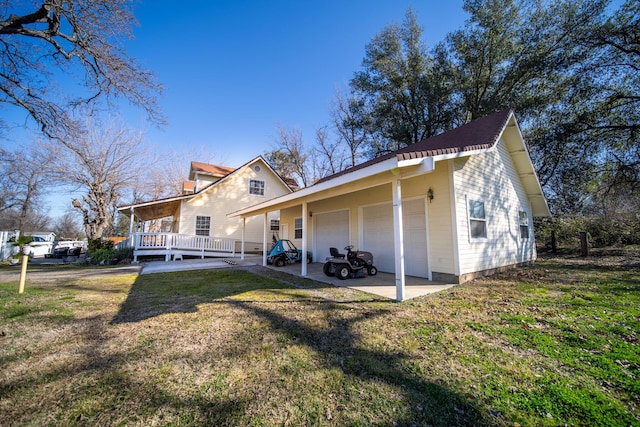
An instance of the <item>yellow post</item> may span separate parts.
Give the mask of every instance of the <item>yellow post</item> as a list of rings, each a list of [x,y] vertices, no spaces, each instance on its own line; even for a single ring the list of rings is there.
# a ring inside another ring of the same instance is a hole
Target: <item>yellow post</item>
[[[19,288],[19,294],[21,294],[24,292],[24,288],[26,279],[27,266],[28,260],[28,255],[23,254],[22,257],[22,264]]]

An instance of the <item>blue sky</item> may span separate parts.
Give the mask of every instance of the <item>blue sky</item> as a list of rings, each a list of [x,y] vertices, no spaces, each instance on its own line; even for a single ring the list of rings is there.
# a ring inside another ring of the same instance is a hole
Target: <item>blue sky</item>
[[[447,1],[358,0],[354,1],[239,1],[184,2],[178,9],[173,1],[147,1],[137,7],[135,12],[141,26],[135,30],[136,39],[130,43],[127,51],[145,67],[156,72],[166,90],[160,102],[169,124],[162,130],[148,129],[147,136],[151,143],[163,147],[201,147],[213,156],[215,162],[236,167],[271,148],[276,138],[277,125],[301,129],[306,141],[312,142],[316,129],[328,123],[330,105],[338,86],[344,86],[361,67],[365,46],[384,26],[393,22],[401,23],[407,9],[412,6],[425,30],[425,41],[429,47],[443,39],[447,32],[460,28],[465,18],[461,0]],[[142,123],[144,116],[138,111],[139,117],[128,117],[131,123]]]
[[[408,8],[412,6],[424,31],[424,41],[430,49],[449,32],[460,28],[466,19],[461,0],[417,1],[394,0],[254,1],[194,1],[142,0],[136,6],[135,13],[140,25],[134,29],[135,39],[127,42],[126,50],[143,68],[153,71],[166,89],[159,102],[169,124],[159,130],[145,122],[144,112],[126,107],[121,114],[132,128],[146,128],[146,140],[159,154],[180,151],[206,153],[208,158],[199,160],[236,167],[271,149],[276,140],[277,126],[300,129],[308,144],[313,141],[316,128],[329,124],[329,107],[338,87],[345,87],[356,71],[360,70],[366,44],[387,24],[401,23]],[[50,215],[55,218],[67,211],[73,196],[66,190],[61,189],[49,197]],[[25,113],[0,109],[7,121],[24,124]],[[14,128],[8,137],[16,141],[29,139]],[[185,176],[189,165],[183,164]],[[11,144],[10,139],[0,143]]]

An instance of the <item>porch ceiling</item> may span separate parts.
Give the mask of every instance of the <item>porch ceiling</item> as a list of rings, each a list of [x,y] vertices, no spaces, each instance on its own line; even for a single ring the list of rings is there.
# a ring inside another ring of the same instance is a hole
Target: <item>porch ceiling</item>
[[[133,206],[125,209],[121,209],[120,212],[130,216],[132,208],[135,216],[141,220],[145,221],[163,218],[175,215],[180,206],[181,200],[173,200],[169,201],[163,202],[140,206]]]

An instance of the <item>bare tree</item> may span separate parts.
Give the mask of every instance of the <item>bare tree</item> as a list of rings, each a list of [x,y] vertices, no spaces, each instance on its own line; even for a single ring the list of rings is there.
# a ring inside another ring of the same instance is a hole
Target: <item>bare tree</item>
[[[2,64],[0,75],[0,102],[24,109],[47,136],[62,139],[77,137],[82,125],[70,115],[70,107],[94,104],[100,99],[109,101],[115,97],[123,97],[133,104],[144,109],[150,119],[157,123],[163,123],[155,96],[161,92],[161,87],[150,72],[141,70],[132,58],[126,55],[122,46],[124,40],[132,38],[131,28],[136,22],[133,13],[132,0],[81,0],[75,1],[49,0],[16,2],[12,0],[0,0],[0,60]],[[61,73],[74,76],[75,80],[84,82],[83,88],[74,94],[68,93],[64,96],[56,89],[55,80]],[[83,77],[77,78],[79,72]]]
[[[137,176],[145,172],[145,151],[141,134],[136,134],[112,121],[103,126],[89,119],[85,127],[87,131],[83,138],[79,138],[62,145],[52,145],[52,149],[57,148],[59,155],[52,169],[60,183],[70,185],[86,193],[81,199],[73,200],[72,205],[82,213],[85,231],[88,239],[96,239],[102,237],[107,229],[112,225],[116,205],[125,192],[135,184]]]
[[[366,106],[364,99],[360,98],[354,93],[346,100],[339,89],[337,91],[330,113],[334,126],[339,137],[339,141],[345,143],[348,148],[350,159],[350,166],[355,166],[360,158],[360,154],[361,148],[367,140],[368,134],[372,125],[370,115],[365,113]]]
[[[265,153],[266,158],[274,169],[283,176],[296,178],[301,182],[303,187],[306,187],[312,183],[312,169],[309,163],[310,155],[304,144],[302,132],[298,128],[288,129],[279,125],[277,129],[278,134],[277,138],[276,147],[273,151]]]
[[[205,146],[199,147],[190,145],[186,150],[175,151],[171,150],[163,153],[157,153],[152,166],[148,170],[148,174],[138,183],[132,202],[152,200],[164,197],[169,197],[178,195],[182,193],[184,181],[188,178],[189,168],[191,161],[195,161],[212,164],[214,160],[222,157],[212,154]]]
[[[12,152],[0,147],[0,210],[2,217],[0,228],[7,229],[16,229],[24,231],[35,231],[43,228],[48,224],[49,220],[41,203],[44,190],[51,182],[51,175],[46,167],[52,160],[51,154],[41,148],[39,144],[33,143],[27,146],[19,146]]]
[[[58,239],[67,238],[77,240],[83,238],[84,233],[83,228],[79,222],[76,215],[71,212],[66,212],[63,216],[58,218],[55,222],[54,227],[54,231]]]
[[[339,141],[335,141],[331,142],[326,128],[319,128],[316,132],[316,143],[314,150],[317,161],[314,168],[315,179],[317,179],[337,173],[345,168],[346,160],[345,151]]]

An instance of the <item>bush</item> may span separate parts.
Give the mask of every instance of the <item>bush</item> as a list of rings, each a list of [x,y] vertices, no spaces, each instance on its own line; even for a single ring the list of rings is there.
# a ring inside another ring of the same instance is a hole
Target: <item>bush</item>
[[[96,265],[100,264],[104,261],[108,261],[114,258],[115,250],[111,248],[102,248],[91,252],[90,263]]]
[[[112,261],[119,262],[125,259],[131,259],[133,256],[133,248],[116,249],[110,248],[102,248],[98,249],[91,253],[90,263],[96,265],[103,263],[111,263]]]
[[[634,214],[606,216],[602,215],[580,216],[566,216],[536,220],[535,226],[537,243],[551,248],[551,235],[554,230],[556,234],[557,248],[574,249],[580,248],[579,232],[587,232],[590,246],[594,248],[617,246],[640,245],[640,223]]]
[[[113,249],[114,245],[112,241],[104,239],[93,239],[88,241],[88,248],[89,252],[93,254],[96,251],[102,249]]]

